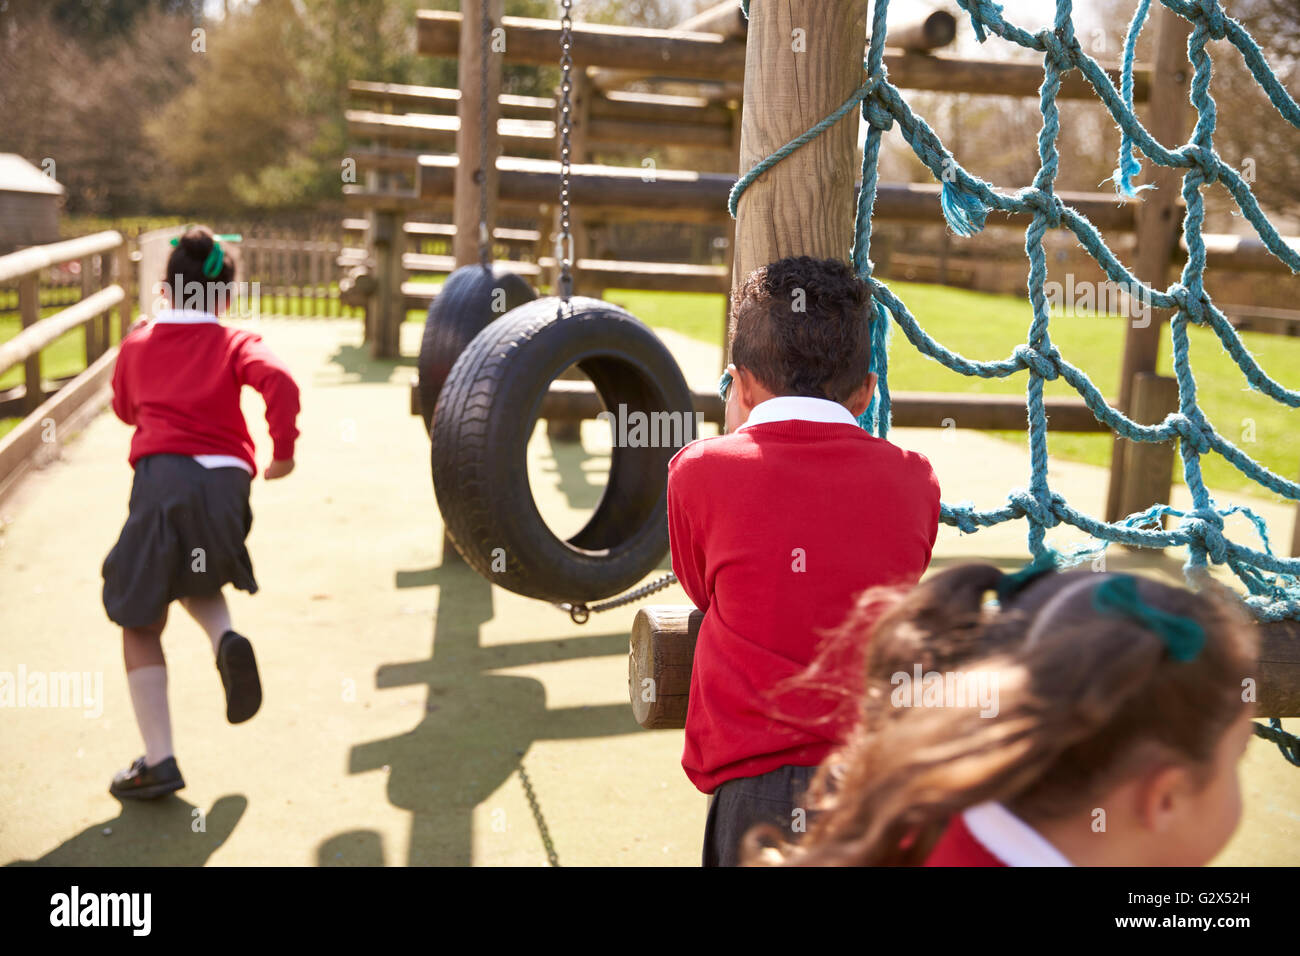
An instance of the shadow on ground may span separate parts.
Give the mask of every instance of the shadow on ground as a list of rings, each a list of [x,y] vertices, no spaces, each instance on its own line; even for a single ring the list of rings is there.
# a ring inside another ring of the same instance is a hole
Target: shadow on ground
[[[381,665],[375,678],[380,689],[426,684],[426,717],[407,734],[354,746],[350,758],[349,773],[387,771],[389,801],[413,814],[407,860],[383,859],[377,833],[356,830],[332,838],[318,849],[321,865],[359,864],[464,865],[472,864],[472,812],[525,764],[530,745],[539,740],[588,738],[633,733],[638,729],[626,704],[548,709],[543,683],[535,679],[489,672],[539,663],[628,653],[627,631],[545,641],[530,641],[483,647],[480,627],[493,617],[492,586],[452,553],[437,568],[395,572],[398,588],[436,586],[441,590],[433,626],[434,645],[429,660]],[[539,811],[545,819],[545,793],[541,793]]]
[[[329,358],[330,363],[339,367],[349,377],[345,383],[388,383],[391,379],[394,369],[401,367],[415,368],[417,364],[417,357],[408,355],[404,355],[396,359],[377,359],[372,357],[367,345],[340,344]]]
[[[119,815],[90,826],[36,860],[13,861],[9,866],[202,866],[229,837],[247,810],[248,802],[242,794],[220,797],[205,816],[198,807],[175,795],[153,801],[130,801],[122,803]]]

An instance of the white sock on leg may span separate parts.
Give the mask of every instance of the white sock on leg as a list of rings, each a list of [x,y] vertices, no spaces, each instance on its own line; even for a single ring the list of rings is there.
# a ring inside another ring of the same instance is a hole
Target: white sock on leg
[[[181,602],[186,610],[205,631],[212,645],[214,655],[218,652],[222,636],[232,628],[231,616],[223,594],[219,592],[213,595],[200,597],[194,596],[182,598]]]
[[[151,767],[173,755],[173,750],[167,694],[167,671],[165,666],[147,666],[127,671],[130,694],[137,721],[145,746],[145,763]]]

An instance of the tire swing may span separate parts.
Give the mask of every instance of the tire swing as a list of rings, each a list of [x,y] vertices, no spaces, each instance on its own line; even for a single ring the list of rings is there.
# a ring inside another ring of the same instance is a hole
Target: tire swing
[[[488,154],[488,113],[485,99],[479,115],[480,155],[482,166],[477,175],[479,190],[479,263],[459,267],[449,275],[428,309],[417,365],[417,385],[421,412],[426,428],[430,430],[435,406],[450,369],[470,341],[487,325],[523,303],[537,299],[537,293],[519,274],[510,271],[505,263],[491,263],[492,230],[488,214],[486,169],[496,158]],[[485,97],[489,88],[487,71],[490,24],[488,6],[484,2],[481,29],[481,86]]]
[[[587,602],[608,598],[632,586],[655,568],[669,549],[666,509],[667,464],[681,445],[695,437],[692,395],[673,356],[651,330],[624,309],[589,297],[572,297],[572,240],[569,230],[570,0],[562,0],[563,17],[561,105],[560,232],[556,253],[559,294],[524,304],[486,326],[460,355],[448,375],[432,421],[432,471],[436,495],[449,537],[468,564],[489,580],[519,594],[561,604],[579,624],[587,619]],[[683,422],[674,441],[614,442],[607,486],[588,523],[568,540],[558,538],[545,523],[533,499],[526,464],[527,446],[551,382],[574,364],[591,380],[604,406],[621,416],[642,413],[647,421]],[[671,575],[609,605],[624,603],[671,583]]]

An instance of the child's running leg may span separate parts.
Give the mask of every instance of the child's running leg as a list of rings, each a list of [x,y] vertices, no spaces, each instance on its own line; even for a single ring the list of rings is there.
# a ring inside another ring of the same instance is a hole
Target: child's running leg
[[[146,628],[123,628],[123,644],[129,691],[138,726],[145,746],[145,755],[115,777],[110,788],[110,793],[123,798],[154,798],[179,789],[185,785],[174,759],[167,691],[167,673],[161,645],[161,635],[168,617],[165,610],[161,618]]]
[[[230,614],[222,593],[218,591],[211,595],[189,596],[181,599],[181,603],[206,632],[212,645],[227,697],[227,717],[230,723],[239,723],[250,719],[260,707],[262,696],[260,680],[251,643],[232,629]]]
[[[232,623],[229,610],[222,592],[218,591],[214,594],[201,596],[195,595],[181,598],[180,602],[191,616],[203,629],[211,642],[214,655],[219,653],[222,639],[226,633],[232,630]]]

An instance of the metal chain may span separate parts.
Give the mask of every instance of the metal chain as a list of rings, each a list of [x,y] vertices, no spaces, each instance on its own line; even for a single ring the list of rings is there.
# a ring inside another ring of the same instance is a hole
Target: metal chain
[[[488,155],[489,91],[489,78],[488,59],[490,50],[489,37],[491,26],[489,11],[490,0],[479,0],[481,13],[480,28],[481,33],[480,106],[480,166],[478,172],[480,208],[479,237],[479,264],[486,269],[490,264],[492,248],[491,235],[488,220],[488,179],[489,163],[495,163],[495,158]]]
[[[587,622],[591,614],[606,611],[632,603],[677,583],[676,573],[669,573],[620,597],[590,605],[581,602],[573,603],[558,603],[554,606],[569,613],[573,623],[581,625]]]
[[[538,802],[530,781],[521,761],[518,770],[525,793],[540,833],[549,864],[553,867],[560,867],[559,862]]]
[[[560,233],[556,240],[555,257],[559,270],[558,291],[562,303],[567,303],[572,295],[573,238],[571,233],[570,206],[572,79],[572,0],[561,0],[561,68],[559,133],[560,139]]]

